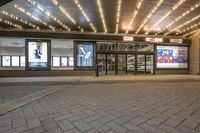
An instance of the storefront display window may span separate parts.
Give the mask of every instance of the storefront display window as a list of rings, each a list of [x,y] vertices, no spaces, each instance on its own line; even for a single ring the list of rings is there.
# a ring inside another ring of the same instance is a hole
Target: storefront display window
[[[73,60],[74,57],[73,56],[74,53],[73,40],[56,39],[52,39],[52,48],[51,50],[53,58],[52,59],[53,63],[52,65],[54,68],[52,69],[58,70],[62,69],[63,70],[72,70],[74,65]],[[57,65],[54,64],[55,63],[54,58],[55,57],[57,57]],[[58,60],[59,57],[59,62]],[[58,65],[59,63],[59,67]]]

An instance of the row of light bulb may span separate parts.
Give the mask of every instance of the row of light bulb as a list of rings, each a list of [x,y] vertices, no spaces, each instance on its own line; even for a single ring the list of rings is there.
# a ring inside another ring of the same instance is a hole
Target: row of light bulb
[[[47,16],[54,20],[56,22],[60,25],[65,29],[68,30],[68,26],[62,23],[61,20],[60,20],[57,18],[52,14],[50,12],[43,8],[36,2],[32,0],[28,0],[29,4],[30,3],[37,8]]]
[[[17,28],[22,29],[22,26],[12,22],[8,20],[3,20],[5,19],[0,18],[0,22],[2,22],[9,25]]]
[[[34,23],[33,25],[32,23],[22,19],[23,18],[19,18],[19,17],[12,14],[6,11],[2,11],[2,15],[3,14],[17,21],[21,21],[20,22],[31,27],[39,30],[40,29],[38,25],[37,27]]]
[[[183,35],[185,37],[195,33],[200,31],[199,27],[198,29],[196,29],[190,32]]]
[[[179,34],[184,33],[191,30],[192,29],[197,27],[200,26],[200,22],[198,23],[197,23],[184,29],[177,34]]]
[[[55,27],[51,25],[47,24],[47,22],[42,20],[35,16],[31,13],[27,11],[22,7],[16,4],[13,6],[18,10],[22,12],[28,16],[29,16],[39,22],[46,26],[55,31]]]
[[[156,35],[162,32],[174,24],[178,21],[180,20],[190,13],[196,9],[200,7],[200,2],[199,2],[194,5],[189,9],[184,12],[179,16],[175,18],[172,22],[165,26],[166,27],[160,30],[162,31],[158,31],[156,34]]]
[[[76,25],[76,22],[73,17],[69,14],[63,6],[59,4],[60,3],[56,0],[51,0],[55,6],[57,6],[62,13],[74,24]]]
[[[152,32],[152,28],[153,29],[159,24],[173,12],[185,2],[187,0],[179,0],[179,2],[172,7],[162,18],[157,21],[154,25],[149,28],[145,34],[148,35],[151,30]]]
[[[73,0],[83,15],[91,27],[94,32],[98,32],[97,31],[94,25],[90,20],[88,16],[86,15],[85,11],[78,0]]]
[[[128,33],[131,27],[131,26],[133,23],[135,19],[142,4],[144,0],[139,0],[141,1],[137,1],[139,2],[137,3],[135,11],[134,10],[133,15],[130,22],[127,30],[126,31],[126,35]]]
[[[177,27],[174,28],[168,32],[163,35],[168,35],[173,32],[176,31],[181,28],[199,19],[200,17],[200,15],[199,15],[197,16],[196,16],[182,24]]]
[[[107,28],[104,15],[103,11],[102,6],[101,0],[97,0],[97,3],[100,14],[103,25],[104,29],[104,32],[107,33]]]
[[[161,5],[164,1],[165,0],[159,0],[157,4],[156,3],[156,7],[155,5],[154,7],[147,16],[139,27],[136,31],[136,33],[137,35],[139,31],[140,33],[140,31],[151,17],[157,10]]]
[[[116,20],[116,28],[115,32],[118,33],[119,27],[119,22],[121,9],[122,0],[118,0],[117,3],[117,11],[116,15],[117,13]]]

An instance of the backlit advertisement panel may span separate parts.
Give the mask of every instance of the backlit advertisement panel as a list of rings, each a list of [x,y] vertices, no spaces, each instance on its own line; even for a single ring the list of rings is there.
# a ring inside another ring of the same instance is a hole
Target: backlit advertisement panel
[[[43,67],[43,68],[47,67],[48,60],[47,53],[47,42],[29,42],[28,45],[28,52],[29,50],[28,56],[29,61],[28,64],[29,62],[29,67]]]
[[[50,66],[51,62],[51,58],[50,53],[51,48],[50,45],[50,41],[48,40],[43,40],[31,39],[27,39],[26,42],[26,57],[27,55],[26,62],[27,66],[26,67],[27,70],[49,70],[51,65]]]
[[[188,68],[188,47],[182,46],[157,46],[157,68]]]
[[[94,47],[92,43],[84,43],[82,44],[78,44],[77,47],[77,66],[80,67],[93,67],[93,61]]]

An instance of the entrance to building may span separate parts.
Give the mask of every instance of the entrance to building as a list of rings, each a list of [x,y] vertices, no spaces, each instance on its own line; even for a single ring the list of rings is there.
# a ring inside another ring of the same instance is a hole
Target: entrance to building
[[[154,72],[154,56],[153,54],[145,53],[140,54],[134,53],[114,53],[116,54],[110,53],[107,53],[103,54],[97,54],[97,65],[98,63],[97,71],[99,75],[116,75],[135,74],[153,74]]]

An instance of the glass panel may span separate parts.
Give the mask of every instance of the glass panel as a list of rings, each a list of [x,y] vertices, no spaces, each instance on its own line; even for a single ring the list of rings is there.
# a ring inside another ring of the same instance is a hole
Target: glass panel
[[[133,73],[134,72],[135,74],[135,55],[133,54],[128,54],[127,57],[127,70],[129,73]]]
[[[107,54],[107,73],[110,74],[115,74],[115,54]]]
[[[56,67],[60,67],[60,57],[53,57],[53,66]]]
[[[2,56],[2,66],[10,66],[10,56]]]
[[[118,74],[125,74],[126,72],[126,55],[124,54],[119,54],[118,57]]]
[[[19,56],[12,56],[12,66],[20,67],[19,66]]]
[[[145,71],[145,55],[137,55],[137,73],[144,73]]]
[[[152,55],[146,55],[146,73],[150,73],[153,74],[154,73],[154,69],[153,71],[154,68],[154,65],[153,60],[154,56]]]
[[[0,38],[0,55],[9,56],[25,55],[25,39],[23,38],[8,38],[4,37],[6,38]]]
[[[20,59],[20,66],[25,67],[25,56],[21,56]]]
[[[98,54],[97,56],[98,70],[99,74],[106,74],[106,55],[104,54]]]
[[[62,68],[63,66],[62,71],[63,69],[70,70],[68,69],[73,69],[74,63],[74,50],[73,45],[74,47],[73,43],[74,44],[73,40],[56,39],[55,39],[52,39],[51,44],[52,42],[51,55],[57,57],[61,57],[61,62],[60,60],[61,66]],[[52,68],[56,70],[61,68],[58,67],[58,66],[56,68]]]
[[[86,44],[78,44],[77,47],[77,66],[80,67],[93,67],[93,44],[89,43],[84,43]]]

